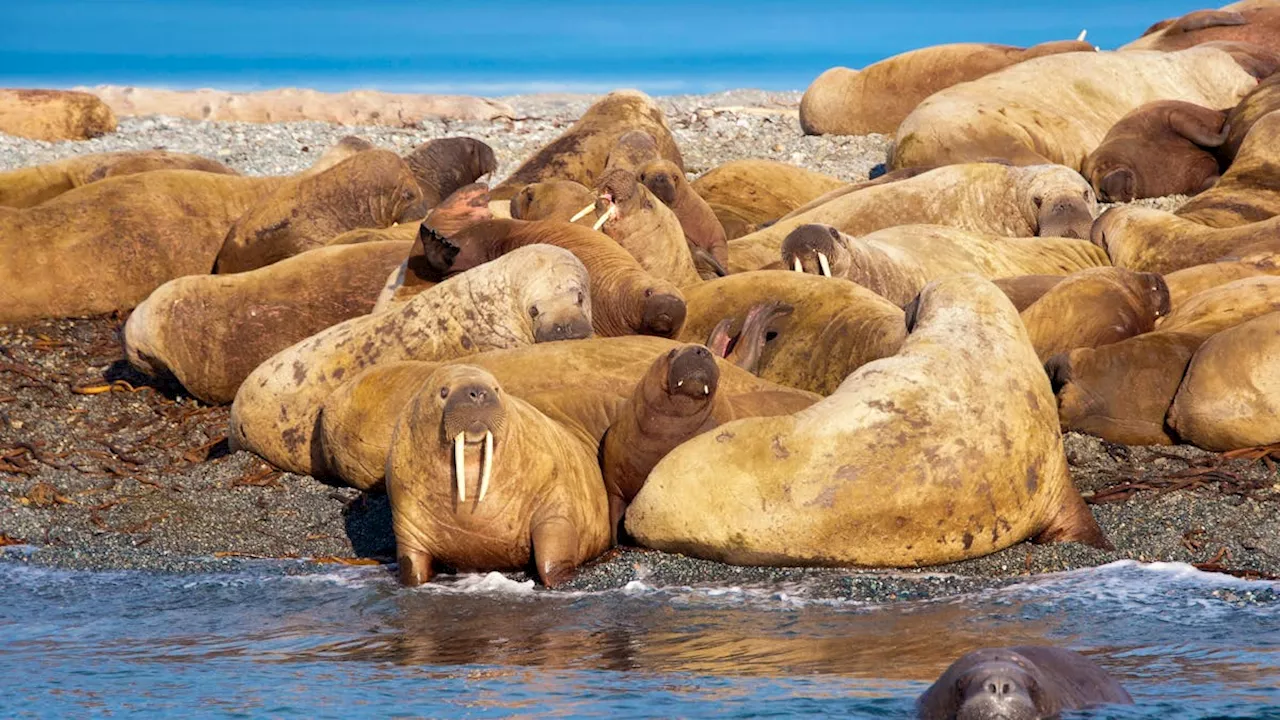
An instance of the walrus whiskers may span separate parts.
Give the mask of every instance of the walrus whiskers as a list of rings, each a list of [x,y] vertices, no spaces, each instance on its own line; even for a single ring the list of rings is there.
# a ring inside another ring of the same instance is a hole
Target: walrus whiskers
[[[796,272],[803,273],[804,271],[802,264],[798,256],[793,259],[793,270]]]
[[[595,209],[595,203],[593,202],[583,208],[570,218],[570,222],[575,222],[584,217]]]
[[[484,452],[478,499],[477,504],[482,503],[486,495],[491,473],[493,449],[493,435],[491,431],[486,431],[484,448]]]
[[[454,439],[454,460],[457,491],[459,502],[462,503],[466,501],[465,446],[464,432],[459,432]]]
[[[602,216],[597,220],[593,226],[593,230],[599,231],[603,225],[617,214],[617,205],[610,204],[608,208]]]
[[[825,277],[832,277],[831,271],[827,256],[823,252],[817,253],[821,270],[821,274]]]

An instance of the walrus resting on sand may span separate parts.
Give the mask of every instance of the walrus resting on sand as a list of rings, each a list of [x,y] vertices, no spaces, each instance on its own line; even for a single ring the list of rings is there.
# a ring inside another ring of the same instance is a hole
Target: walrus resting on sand
[[[1280,216],[1245,225],[1219,228],[1207,226],[1173,213],[1136,206],[1112,207],[1100,216],[1091,230],[1093,242],[1106,250],[1115,266],[1140,271],[1169,273],[1225,258],[1280,234]]]
[[[282,469],[309,474],[318,461],[313,443],[322,402],[340,385],[368,366],[400,360],[446,360],[492,350],[555,340],[585,338],[591,334],[591,310],[586,269],[570,252],[544,244],[517,249],[501,258],[447,280],[398,307],[342,322],[278,353],[258,367],[242,383],[231,409],[229,440],[234,447],[250,450]]]
[[[981,556],[1026,540],[1085,542],[1101,548],[1110,546],[1070,479],[1051,388],[1017,313],[1004,294],[987,280],[969,275],[941,279],[927,286],[908,315],[909,335],[897,355],[866,364],[848,376],[832,396],[790,416],[736,420],[682,444],[657,464],[627,512],[626,529],[643,546],[736,564],[900,567],[933,565]]]
[[[1102,267],[1080,271],[1067,277],[1020,314],[1038,356],[1043,360],[1058,353],[1084,347],[1098,347],[1151,331],[1158,319],[1168,315],[1171,309],[1168,286],[1160,275],[1152,273],[1137,273],[1120,268]]]
[[[846,182],[838,178],[777,161],[758,159],[743,159],[729,162],[711,169],[693,181],[690,186],[710,207],[725,231],[728,241],[754,231],[760,224],[773,221],[826,194],[848,186]]]
[[[1135,199],[1158,197],[1177,194],[1194,195],[1212,186],[1219,178],[1219,163],[1210,149],[1220,147],[1227,137],[1224,129],[1225,113],[1182,101],[1159,101],[1141,106],[1124,117],[1108,131],[1100,145],[1085,159],[1081,171],[1104,202],[1129,202]]]
[[[444,366],[433,374],[398,421],[387,462],[387,482],[401,583],[412,586],[431,580],[437,564],[465,571],[515,570],[533,563],[542,583],[551,588],[567,580],[578,566],[608,550],[610,542],[604,486],[596,456],[581,439],[525,402],[505,392],[492,374],[471,365]]]
[[[96,96],[85,92],[41,89],[0,89],[0,133],[43,141],[85,140],[116,131],[117,120],[110,107]]]
[[[1132,699],[1125,689],[1093,661],[1073,651],[1050,647],[1024,646],[1022,647],[981,649],[968,653],[953,663],[917,700],[916,709],[919,720],[978,720],[1000,718],[1008,720],[1036,720],[1058,716],[1062,711],[1077,710],[1103,704],[1132,704]]]
[[[157,150],[96,153],[74,156],[53,162],[0,173],[0,206],[20,208],[32,207],[73,189],[107,178],[158,170],[183,169],[233,175],[237,173],[221,163],[200,156]]]

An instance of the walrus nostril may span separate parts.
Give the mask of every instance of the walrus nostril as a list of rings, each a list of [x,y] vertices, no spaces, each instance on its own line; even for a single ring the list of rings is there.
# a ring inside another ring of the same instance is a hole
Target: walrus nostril
[[[684,322],[687,310],[683,299],[675,295],[661,294],[656,294],[646,298],[641,320],[641,325],[637,330],[642,334],[647,334],[665,337],[671,337],[679,331]]]

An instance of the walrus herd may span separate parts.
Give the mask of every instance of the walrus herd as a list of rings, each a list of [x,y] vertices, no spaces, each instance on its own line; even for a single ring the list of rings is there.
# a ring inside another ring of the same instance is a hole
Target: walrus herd
[[[1164,21],[1125,49],[1103,52],[1080,40],[1024,49],[966,44],[919,50],[855,71],[833,68],[813,82],[799,110],[804,132],[894,134],[886,175],[850,181],[768,160],[737,160],[690,178],[661,107],[640,91],[613,91],[493,187],[476,182],[498,169],[493,150],[473,138],[438,139],[402,156],[352,137],[293,177],[245,177],[210,159],[162,151],[97,154],[0,174],[0,323],[132,310],[122,330],[124,356],[142,373],[173,378],[204,403],[231,404],[230,442],[283,469],[389,495],[402,582],[418,585],[442,570],[531,569],[550,587],[620,542],[739,564],[919,567],[978,557],[1026,540],[1111,545],[1069,477],[1062,432],[1071,428],[1127,444],[1191,443],[1218,452],[1280,442],[1280,73],[1280,7],[1263,3]],[[920,699],[922,717],[1036,717],[1129,696],[1086,659],[1040,647],[982,651],[959,661]],[[0,95],[0,128],[56,126],[38,113],[94,114],[43,95]],[[1174,212],[1097,204],[1172,194],[1197,196]]]

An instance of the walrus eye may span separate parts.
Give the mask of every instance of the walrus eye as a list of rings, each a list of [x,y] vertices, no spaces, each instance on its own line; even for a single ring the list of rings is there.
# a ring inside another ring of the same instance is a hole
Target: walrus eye
[[[577,301],[576,301],[578,305],[582,305],[585,299],[583,291],[579,290],[577,293]]]
[[[651,297],[653,294],[653,289],[651,288],[646,288],[644,292],[645,297]]]
[[[531,306],[528,311],[531,318],[537,318],[539,314],[539,309],[535,306]]]
[[[447,398],[449,394],[449,390],[448,387],[441,387],[440,392],[440,397],[443,399]]]
[[[1033,197],[1033,201],[1036,207],[1039,208],[1043,205],[1043,198],[1039,197]]]
[[[829,232],[833,239],[839,239],[839,230],[834,227],[830,227]]]

